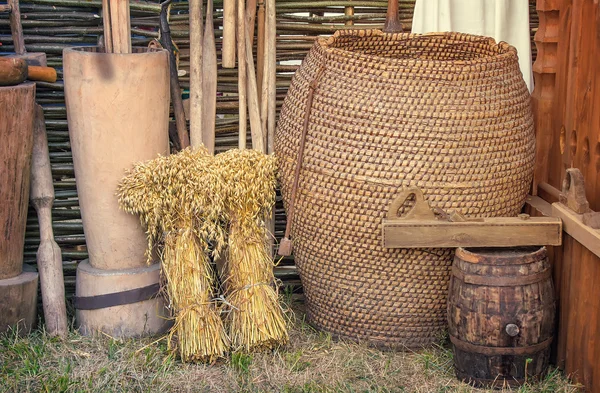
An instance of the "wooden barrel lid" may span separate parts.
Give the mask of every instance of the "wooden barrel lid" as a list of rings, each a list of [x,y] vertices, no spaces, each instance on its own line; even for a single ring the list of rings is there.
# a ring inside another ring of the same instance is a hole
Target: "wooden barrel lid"
[[[546,247],[515,247],[513,248],[457,248],[455,256],[459,259],[466,262],[481,264],[498,265],[523,264],[533,263],[547,258],[547,251]]]

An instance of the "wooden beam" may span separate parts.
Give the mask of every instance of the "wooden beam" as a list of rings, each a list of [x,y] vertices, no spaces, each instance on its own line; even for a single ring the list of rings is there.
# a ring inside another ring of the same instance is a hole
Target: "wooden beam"
[[[467,247],[510,247],[536,245],[546,245],[559,246],[562,242],[562,224],[560,219],[555,217],[539,217],[535,218],[527,216],[522,218],[486,218],[479,221],[472,221],[454,222],[438,220],[417,220],[383,219],[383,247],[388,248],[444,248]]]
[[[560,218],[563,222],[564,229],[567,233],[597,256],[600,257],[600,230],[591,228],[583,223],[583,214],[579,214],[574,212],[565,205],[561,203],[553,203],[552,208],[553,216]]]

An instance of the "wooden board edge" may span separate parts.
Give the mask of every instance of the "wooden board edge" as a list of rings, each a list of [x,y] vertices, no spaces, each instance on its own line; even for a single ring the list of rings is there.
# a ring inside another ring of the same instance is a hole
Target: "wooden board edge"
[[[562,246],[562,220],[557,217],[536,217],[525,220],[513,218],[489,218],[479,222],[453,222],[429,220],[383,219],[382,224],[382,244],[384,248],[429,248],[482,247],[509,247],[539,245]],[[522,230],[527,228],[522,236],[515,236],[515,231]],[[427,232],[431,232],[429,241],[423,241]],[[418,242],[414,241],[415,238],[420,238]],[[490,235],[492,231],[496,233]]]
[[[582,222],[582,215],[572,211],[562,203],[557,202],[552,204],[552,215],[563,220],[563,227],[564,231],[597,256],[600,257],[600,230],[589,227]]]

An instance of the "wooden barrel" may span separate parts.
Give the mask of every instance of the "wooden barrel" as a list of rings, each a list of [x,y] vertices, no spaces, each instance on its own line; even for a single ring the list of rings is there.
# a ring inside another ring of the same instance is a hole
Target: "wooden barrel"
[[[15,86],[0,87],[0,203],[2,207],[0,211],[0,280],[16,277],[22,273],[24,240],[29,199],[30,183],[30,169],[33,141],[33,127],[35,95],[35,83],[23,83]]]
[[[551,270],[545,247],[525,247],[510,249],[457,249],[454,261],[447,305],[449,332],[454,352],[454,360],[457,377],[466,382],[485,387],[517,386],[528,380],[535,380],[545,374],[549,363],[550,347],[554,333],[555,304]]]

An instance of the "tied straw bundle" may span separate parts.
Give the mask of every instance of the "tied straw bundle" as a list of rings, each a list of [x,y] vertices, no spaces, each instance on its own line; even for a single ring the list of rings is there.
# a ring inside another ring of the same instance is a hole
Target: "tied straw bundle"
[[[270,349],[287,342],[288,336],[284,316],[274,284],[273,263],[270,253],[264,219],[271,210],[275,201],[276,167],[274,155],[266,155],[255,150],[230,150],[214,157],[226,187],[224,217],[229,226],[227,254],[223,275],[223,283],[229,309],[226,318],[230,339],[235,350],[247,350]]]
[[[177,345],[182,361],[203,361],[212,362],[226,353],[229,343],[216,304],[213,300],[214,276],[209,261],[209,239],[215,243],[219,249],[225,238],[219,221],[222,205],[220,197],[222,184],[213,164],[214,159],[203,147],[193,151],[188,148],[177,154],[158,158],[145,163],[136,164],[123,180],[118,189],[120,206],[127,212],[139,215],[148,237],[148,257],[150,261],[153,249],[161,249],[162,276],[174,315],[175,323],[168,337],[169,349]]]
[[[195,150],[188,148],[176,154],[137,164],[124,178],[118,189],[120,205],[126,212],[139,215],[148,237],[148,257],[150,261],[153,250],[158,249],[161,253],[163,282],[176,320],[169,336],[169,349],[177,345],[182,361],[213,361],[227,353],[230,344],[236,349],[254,350],[272,348],[287,342],[288,336],[285,319],[274,284],[273,263],[268,247],[264,218],[271,210],[275,199],[275,158],[253,150],[232,150],[214,157],[203,146]],[[230,343],[214,299],[215,281],[209,258],[209,241],[213,244],[215,257],[227,246],[227,260],[223,274],[227,306],[226,321],[231,339]],[[226,227],[230,232],[226,241]]]

